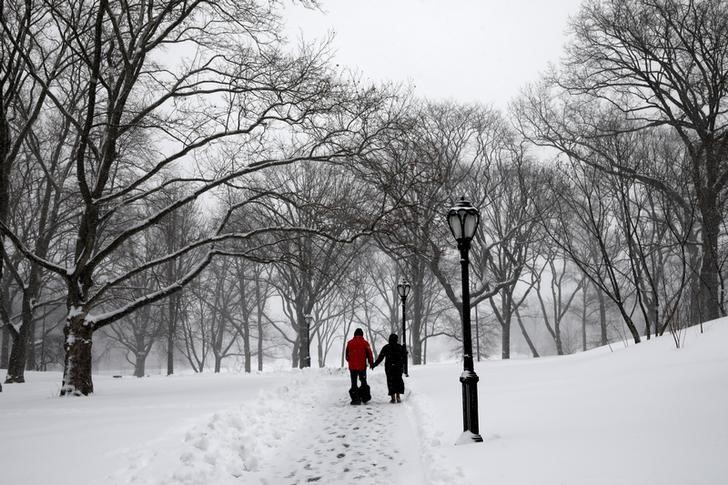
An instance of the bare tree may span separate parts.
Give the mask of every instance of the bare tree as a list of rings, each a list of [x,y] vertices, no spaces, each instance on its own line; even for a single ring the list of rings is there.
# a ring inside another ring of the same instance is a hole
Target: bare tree
[[[145,305],[158,302],[186,286],[221,250],[214,245],[226,240],[250,238],[273,227],[257,227],[254,233],[226,234],[224,222],[206,237],[98,286],[95,276],[126,241],[155,227],[161,220],[223,184],[262,170],[299,161],[350,159],[365,148],[383,127],[369,116],[381,108],[384,94],[370,90],[355,90],[338,80],[326,67],[324,51],[305,49],[297,55],[283,53],[278,22],[275,11],[251,1],[184,2],[168,0],[146,8],[144,4],[113,3],[103,0],[84,4],[77,12],[69,4],[47,4],[54,21],[46,34],[61,40],[73,57],[68,62],[80,67],[87,82],[82,86],[84,115],[71,117],[64,109],[68,97],[62,89],[52,91],[40,73],[45,71],[42,66],[29,74],[46,92],[52,109],[69,119],[78,138],[73,154],[75,189],[81,201],[76,214],[76,234],[71,242],[73,263],[69,268],[40,257],[3,222],[0,229],[27,258],[55,273],[67,283],[66,366],[61,394],[86,395],[93,391],[91,376],[91,346],[93,332],[122,318]],[[107,294],[112,294],[133,275],[156,268],[196,250],[202,250],[204,255],[188,273],[127,305],[93,313]],[[155,197],[162,189],[185,186],[188,190],[144,220],[127,220],[124,208]],[[165,47],[177,45],[179,55],[163,55]],[[20,52],[27,63],[31,54]]]
[[[408,299],[410,320],[410,349],[413,365],[422,363],[426,330],[426,308],[430,293],[437,290],[425,284],[429,274],[435,275],[452,304],[459,310],[459,301],[450,284],[453,267],[443,263],[444,248],[451,246],[448,232],[443,216],[456,191],[469,192],[472,187],[465,184],[469,176],[481,182],[478,175],[485,172],[493,151],[500,147],[498,140],[504,132],[505,124],[501,116],[494,110],[481,105],[460,105],[449,103],[423,103],[414,107],[409,114],[409,121],[404,127],[404,135],[391,139],[385,149],[389,162],[389,176],[383,190],[403,195],[402,208],[391,217],[387,230],[378,234],[381,246],[401,267],[402,275],[411,282],[412,290]]]
[[[108,337],[119,344],[125,351],[125,358],[128,363],[134,366],[134,377],[142,377],[146,376],[146,361],[154,346],[163,334],[163,328],[161,316],[162,309],[157,305],[150,305],[143,308],[121,321],[119,325],[106,327]]]
[[[206,225],[197,205],[188,205],[170,213],[157,224],[157,232],[164,242],[166,254],[173,254],[199,239],[204,231],[200,229]],[[177,323],[180,313],[180,294],[172,294],[167,299],[163,316],[165,323],[167,363],[166,374],[170,375],[174,373],[174,353],[179,335]],[[157,276],[164,286],[170,285],[184,276],[195,264],[195,260],[199,255],[189,254],[184,257],[170,259],[163,264],[163,272]],[[183,195],[173,188],[161,191],[160,197],[155,204],[158,210],[172,203]]]
[[[273,292],[264,266],[259,263],[244,260],[236,257],[233,264],[235,280],[234,284],[238,292],[236,300],[238,317],[231,322],[238,332],[242,339],[244,366],[245,372],[249,373],[252,369],[252,357],[256,354],[258,361],[258,370],[262,372],[263,362],[263,344],[264,340],[263,325],[264,318],[263,314],[268,301]],[[257,334],[257,342],[255,351],[252,347],[252,336]]]
[[[292,364],[301,367],[310,367],[310,338],[313,334],[306,316],[312,314],[316,305],[324,300],[346,280],[347,272],[357,256],[361,244],[343,244],[340,236],[346,234],[356,219],[355,212],[365,213],[360,202],[369,198],[364,185],[341,167],[326,167],[302,166],[273,182],[280,197],[276,205],[271,205],[265,217],[279,224],[289,224],[303,228],[308,228],[311,232],[299,234],[277,245],[281,257],[273,263],[277,272],[273,282],[284,303],[283,309],[294,337],[285,336],[292,344]],[[324,231],[333,238],[321,237]]]
[[[19,160],[28,158],[29,141],[34,135],[34,127],[42,117],[49,91],[48,84],[66,68],[67,47],[55,37],[43,35],[54,23],[41,2],[29,1],[7,1],[0,4],[0,226],[7,225],[11,201],[12,181]],[[9,358],[7,382],[23,382],[28,342],[33,323],[31,314],[40,290],[41,271],[34,267],[28,276],[31,289],[25,291],[22,306],[23,320],[18,329],[11,324],[7,294],[0,298],[0,325],[3,335],[2,353]],[[6,234],[0,229],[0,281],[4,281],[4,270],[8,261],[5,244]],[[8,337],[12,337],[13,347],[8,357],[6,350],[9,343]],[[47,238],[44,233],[38,241],[41,251]],[[36,140],[31,140],[30,149],[37,148]],[[43,63],[43,69],[38,68],[38,63]],[[19,275],[16,271],[13,276],[17,279]],[[47,218],[40,226],[47,224]]]
[[[630,295],[632,291],[624,262],[628,258],[621,243],[617,220],[618,202],[609,195],[609,183],[605,182],[597,169],[573,163],[567,168],[552,173],[548,180],[557,212],[553,213],[551,218],[544,226],[552,240],[563,250],[589,280],[615,304],[635,343],[639,343],[641,338],[633,317],[633,311],[630,307]]]
[[[32,242],[33,252],[40,258],[61,261],[65,257],[54,248],[54,242],[67,225],[66,217],[69,196],[63,187],[73,166],[67,156],[73,140],[69,139],[71,135],[71,125],[66,118],[47,116],[37,121],[27,134],[25,143],[19,153],[23,158],[16,163],[15,176],[11,177],[11,186],[15,194],[24,194],[16,198],[8,209],[16,215],[5,222],[25,239]],[[9,325],[12,344],[6,382],[24,382],[25,366],[34,367],[34,338],[36,317],[34,308],[41,303],[41,292],[48,288],[50,276],[48,270],[36,262],[15,257],[6,258],[6,264],[20,293],[20,325]],[[23,254],[11,249],[18,257]],[[37,216],[28,218],[27,213]],[[48,294],[52,300],[56,295]]]
[[[542,294],[544,279],[541,273],[536,280],[535,293],[539,303],[544,324],[553,339],[558,355],[564,355],[564,350],[562,340],[562,323],[568,314],[577,294],[584,291],[584,287],[586,283],[586,278],[575,273],[569,266],[569,259],[561,252],[557,250],[546,252],[541,256],[545,258],[544,267],[548,269],[548,298]],[[583,335],[585,340],[585,331]]]
[[[178,347],[181,352],[194,372],[200,373],[204,371],[209,360],[211,342],[210,331],[209,327],[215,325],[215,319],[220,317],[214,308],[207,304],[205,299],[200,297],[206,289],[201,281],[193,280],[180,295],[181,301],[178,324],[183,338],[178,339]]]
[[[482,278],[487,274],[491,281],[504,283],[489,298],[493,314],[501,326],[501,352],[503,360],[510,358],[512,320],[518,308],[523,304],[541,275],[534,272],[539,254],[539,243],[542,238],[536,206],[539,191],[538,174],[524,156],[523,152],[515,150],[512,157],[496,160],[488,174],[491,190],[482,195],[490,199],[481,211],[481,223],[479,231],[484,245],[491,249],[481,254],[481,258],[477,260]]]
[[[605,172],[635,180],[665,194],[688,212],[695,203],[700,215],[701,232],[700,305],[703,319],[712,319],[726,313],[720,304],[719,286],[718,242],[721,222],[724,218],[728,180],[728,111],[726,80],[728,76],[728,5],[720,0],[666,0],[654,1],[609,0],[586,2],[572,23],[573,39],[566,52],[562,71],[548,79],[545,87],[529,96],[521,106],[519,118],[529,137],[536,143],[556,148],[571,157]],[[605,163],[605,158],[591,158],[605,135],[637,130],[649,130],[666,125],[685,148],[686,168],[684,172],[692,187],[687,196],[650,163]]]

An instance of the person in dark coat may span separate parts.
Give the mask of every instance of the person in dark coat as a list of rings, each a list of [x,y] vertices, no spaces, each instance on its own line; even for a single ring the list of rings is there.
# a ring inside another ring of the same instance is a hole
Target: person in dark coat
[[[398,343],[398,336],[395,334],[391,334],[388,343],[381,350],[372,368],[373,369],[384,360],[385,364],[385,371],[387,380],[388,392],[391,398],[389,403],[401,402],[400,395],[404,393],[404,383],[403,379],[404,365],[406,357],[404,347]]]
[[[347,343],[346,348],[345,355],[350,372],[351,386],[349,393],[352,400],[351,404],[359,404],[368,402],[371,397],[369,387],[367,383],[366,376],[367,362],[371,367],[373,364],[373,354],[370,345],[363,337],[364,334],[362,328],[357,328],[354,333],[354,337]],[[362,382],[359,388],[357,381]]]

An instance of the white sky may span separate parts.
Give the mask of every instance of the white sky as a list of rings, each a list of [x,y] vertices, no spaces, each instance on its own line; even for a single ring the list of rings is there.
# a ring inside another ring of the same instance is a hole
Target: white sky
[[[536,80],[549,63],[558,61],[565,40],[568,17],[577,13],[580,0],[321,0],[323,12],[290,6],[286,11],[289,39],[303,38],[309,40],[325,38],[331,31],[336,35],[333,44],[336,62],[361,72],[366,78],[415,84],[417,95],[433,99],[452,99],[465,102],[478,101],[504,108],[526,83]]]

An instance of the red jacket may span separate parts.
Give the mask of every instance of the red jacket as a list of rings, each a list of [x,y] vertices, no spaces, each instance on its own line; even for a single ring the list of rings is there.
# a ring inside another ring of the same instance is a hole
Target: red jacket
[[[361,336],[355,336],[347,343],[345,355],[350,370],[367,370],[367,360],[371,366],[373,363],[373,355],[369,343]]]

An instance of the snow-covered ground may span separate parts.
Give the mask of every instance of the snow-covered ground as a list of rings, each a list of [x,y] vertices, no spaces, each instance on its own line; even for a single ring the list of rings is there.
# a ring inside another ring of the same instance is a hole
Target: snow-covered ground
[[[383,369],[369,374],[375,398],[367,406],[348,406],[348,374],[333,369],[279,372],[245,376],[232,374],[115,379],[99,376],[95,379],[96,392],[92,398],[58,398],[59,374],[28,373],[29,384],[5,386],[0,396],[0,483],[16,485],[155,484],[346,484],[350,483],[531,485],[536,484],[728,485],[728,318],[707,324],[703,336],[690,329],[682,349],[676,350],[669,336],[627,348],[603,348],[571,356],[478,363],[481,432],[484,443],[454,446],[462,425],[459,363],[435,364],[412,368],[404,404],[388,404]]]

